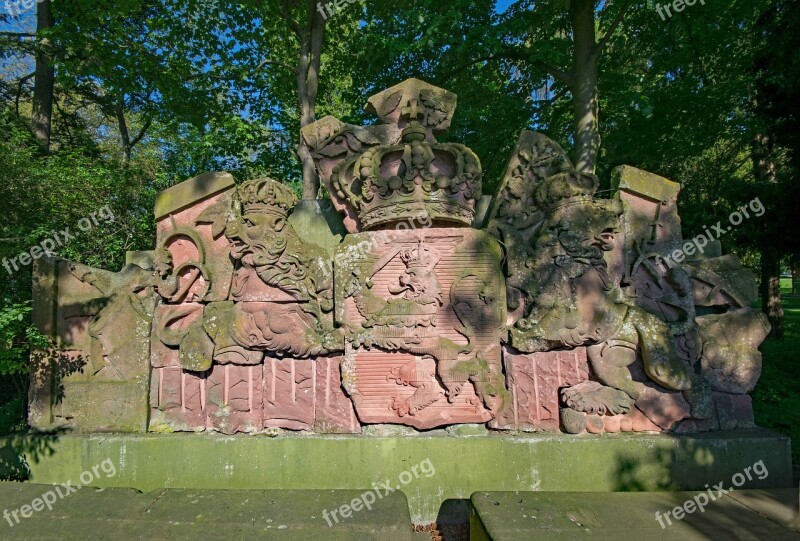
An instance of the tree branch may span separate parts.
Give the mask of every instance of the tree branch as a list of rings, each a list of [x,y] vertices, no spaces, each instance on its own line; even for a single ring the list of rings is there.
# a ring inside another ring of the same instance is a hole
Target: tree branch
[[[299,24],[290,14],[288,10],[288,5],[290,2],[290,0],[284,0],[279,7],[279,11],[281,15],[287,22],[292,30],[301,41],[303,36],[303,31]]]
[[[145,121],[143,126],[137,135],[131,140],[130,145],[131,149],[138,143],[142,140],[146,133],[146,132],[152,124],[152,119],[148,117]]]
[[[445,74],[441,79],[443,84],[452,77],[472,66],[482,62],[488,62],[500,59],[509,60],[516,60],[524,62],[551,75],[555,78],[568,85],[571,84],[572,74],[559,69],[542,61],[531,61],[529,55],[523,51],[516,49],[509,48],[497,53],[481,57],[465,64]]]
[[[444,85],[447,81],[456,75],[469,68],[479,63],[484,62],[488,62],[502,57],[498,54],[491,55],[483,56],[474,60],[468,62],[462,65],[440,77],[440,84]]]
[[[269,65],[276,65],[284,68],[296,74],[297,68],[283,62],[275,60],[266,59],[259,63],[252,71],[258,71],[262,68]]]
[[[601,39],[594,48],[592,55],[594,58],[599,57],[603,50],[608,44],[617,28],[620,25],[632,4],[632,0],[625,0],[625,3],[610,25],[608,29]]]
[[[0,31],[0,36],[14,37],[23,38],[36,38],[36,33],[22,32]]]
[[[18,88],[16,97],[15,102],[15,110],[17,115],[19,115],[19,104],[21,96],[24,83],[28,80],[35,76],[35,71],[27,75],[22,77],[18,82]]]

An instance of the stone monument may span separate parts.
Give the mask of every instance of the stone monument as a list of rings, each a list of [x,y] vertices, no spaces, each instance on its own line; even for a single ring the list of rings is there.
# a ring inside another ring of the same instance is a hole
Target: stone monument
[[[684,245],[677,209],[679,184],[627,166],[614,170],[614,195],[609,199],[597,198],[598,177],[575,170],[561,146],[540,133],[521,134],[495,197],[483,195],[480,159],[463,144],[438,142],[435,137],[448,129],[456,107],[456,95],[413,78],[371,97],[366,108],[380,123],[355,127],[328,116],[302,130],[333,206],[297,207],[296,195],[282,182],[264,177],[237,184],[225,173],[204,174],[162,192],[156,202],[157,239],[154,251],[129,253],[129,263],[117,273],[57,259],[46,260],[35,269],[35,319],[57,348],[36,354],[29,420],[39,430],[64,425],[80,432],[172,432],[176,431],[360,433],[366,425],[404,425],[418,431],[459,424],[483,424],[493,431],[610,432],[693,432],[754,426],[749,393],[760,375],[759,346],[770,329],[765,318],[749,308],[755,297],[754,277],[735,257],[712,253],[675,266],[663,258]]]

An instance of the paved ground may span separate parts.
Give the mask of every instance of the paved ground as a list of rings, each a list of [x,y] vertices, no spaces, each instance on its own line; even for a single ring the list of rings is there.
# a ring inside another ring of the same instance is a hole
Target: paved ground
[[[649,540],[697,541],[704,540],[778,541],[800,540],[799,494],[796,489],[752,490],[732,492],[708,503],[703,513],[698,511],[697,502],[704,503],[704,498],[698,492],[603,493],[481,492],[474,494],[471,500],[473,507],[471,540],[503,541],[536,539],[541,541],[587,539],[608,541]],[[690,501],[696,502],[685,507],[693,512],[675,519],[674,509]],[[671,511],[669,521],[664,515]],[[657,511],[662,520],[657,519]]]
[[[466,528],[444,527],[441,531],[413,533],[406,499],[399,491],[345,517],[332,517],[332,511],[362,498],[365,491],[184,490],[166,489],[143,493],[130,489],[97,489],[88,487],[66,494],[70,490],[59,486],[62,498],[48,485],[0,482],[0,540],[204,540],[275,539],[290,541],[368,541],[463,541],[570,540],[584,538],[612,541],[693,540],[800,540],[800,496],[797,489],[735,491],[708,503],[703,514],[696,510],[677,521],[673,510],[691,500],[702,501],[698,493],[607,493],[479,492],[472,496],[472,530],[468,538]],[[669,510],[672,514],[662,529],[654,513],[664,517]]]
[[[361,507],[346,518],[331,513],[345,505],[361,498],[366,491],[343,490],[311,491],[226,490],[189,490],[167,489],[144,493],[129,489],[97,489],[86,487],[59,498],[45,495],[53,486],[22,483],[0,483],[0,513],[4,513],[0,526],[0,540],[194,540],[235,540],[278,539],[282,541],[307,541],[320,539],[326,541],[374,540],[379,541],[419,541],[431,538],[430,534],[412,534],[410,515],[406,498],[398,491],[370,504],[370,511],[357,504],[352,508]],[[49,511],[40,498],[54,501]],[[35,505],[42,510],[35,512],[23,506]],[[15,510],[19,519],[18,524],[13,515]],[[24,509],[29,518],[21,516]],[[61,489],[62,495],[69,489]]]

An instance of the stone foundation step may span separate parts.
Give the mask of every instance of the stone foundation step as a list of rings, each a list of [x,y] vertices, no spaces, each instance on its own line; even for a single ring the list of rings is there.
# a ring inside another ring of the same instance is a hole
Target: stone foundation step
[[[470,498],[470,541],[538,541],[590,539],[596,541],[658,540],[677,541],[711,540],[768,541],[800,540],[800,495],[797,488],[764,490],[734,490],[720,496],[718,491],[704,492],[552,493],[544,492],[477,492]],[[731,488],[726,483],[722,488]]]
[[[470,435],[466,427],[409,435],[281,435],[273,438],[260,435],[225,436],[217,434],[43,434],[0,438],[0,478],[48,483],[85,480],[83,484],[109,488],[132,488],[146,492],[164,488],[200,489],[311,490],[346,489],[357,490],[378,484],[406,493],[412,522],[420,527],[443,522],[446,503],[458,500],[465,502],[477,491],[612,492],[672,490],[697,490],[760,466],[770,473],[766,476],[750,475],[739,488],[764,489],[792,487],[791,447],[788,437],[760,429],[678,436],[661,434],[613,434],[598,436],[577,436],[561,434],[489,434],[484,427],[475,427],[476,435]]]
[[[0,482],[0,536],[1,540],[164,540],[233,540],[278,539],[282,541],[350,541],[354,540],[405,541],[420,540],[413,533],[406,497],[399,490],[373,502],[374,491],[370,488],[359,490],[211,490],[163,489],[143,493],[132,489],[83,487],[74,491],[65,487],[58,487],[61,496],[54,486],[29,483]]]

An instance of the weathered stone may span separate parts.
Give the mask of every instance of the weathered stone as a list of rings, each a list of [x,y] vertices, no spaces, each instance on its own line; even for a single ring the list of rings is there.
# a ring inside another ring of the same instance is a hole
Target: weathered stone
[[[213,360],[214,344],[208,336],[202,326],[195,326],[189,330],[187,334],[181,342],[178,359],[180,365],[183,369],[195,372],[206,372],[211,368]]]
[[[316,388],[314,423],[314,431],[322,433],[359,433],[361,427],[353,406],[352,402],[346,394],[342,385],[340,365],[342,361],[342,356],[317,358],[314,363],[316,371]]]
[[[238,432],[258,432],[263,428],[262,419],[264,373],[264,365],[242,366],[228,364],[215,366],[208,376],[208,426],[229,435]]]
[[[146,432],[148,428],[148,382],[137,381],[129,383],[125,382],[97,381],[87,380],[85,381],[62,381],[61,386],[62,399],[54,408],[57,422],[69,425],[82,432]]]
[[[656,272],[647,273],[647,280],[630,278],[640,269],[650,269],[649,258],[658,259],[642,243],[668,247],[681,237],[675,206],[678,186],[665,180],[658,187],[641,179],[654,177],[639,171],[617,170],[620,199],[603,201],[594,197],[600,181],[595,175],[575,171],[561,148],[541,135],[531,135],[524,147],[524,161],[541,164],[541,169],[523,167],[520,146],[511,161],[520,163],[510,191],[502,200],[509,208],[531,199],[540,214],[530,211],[532,232],[526,241],[523,224],[513,225],[518,218],[511,217],[506,227],[500,219],[495,231],[507,246],[510,309],[516,310],[510,330],[511,345],[520,351],[530,353],[586,346],[589,363],[598,382],[582,382],[562,391],[567,407],[587,414],[586,431],[623,430],[615,417],[629,412],[640,393],[640,385],[632,380],[629,367],[640,357],[649,379],[665,388],[683,392],[696,418],[710,417],[713,408],[708,383],[690,368],[695,341],[693,333],[675,343],[674,335],[692,332],[694,311],[687,276],[669,272],[664,278]],[[623,249],[615,242],[623,210]],[[609,265],[605,255],[615,250],[617,254]],[[650,286],[668,282],[669,288]],[[633,419],[624,422],[632,427]],[[650,234],[642,236],[646,227]]]
[[[378,117],[385,124],[397,125],[402,129],[408,123],[418,120],[423,127],[435,134],[442,134],[449,128],[456,106],[457,99],[456,95],[444,89],[436,87],[422,80],[410,78],[373,96],[368,99],[366,111]]]
[[[150,431],[196,431],[205,430],[207,423],[206,413],[207,405],[207,375],[189,372],[182,369],[178,366],[169,366],[161,368],[154,368],[152,372],[151,385],[151,414]]]
[[[366,109],[381,120],[377,125],[355,127],[327,117],[302,129],[304,160],[313,159],[333,202],[298,201],[291,187],[267,177],[236,184],[227,173],[203,174],[160,193],[156,202],[156,248],[151,252],[128,252],[126,265],[118,274],[60,260],[46,260],[34,266],[34,322],[55,341],[52,351],[32,352],[31,425],[41,429],[64,423],[78,430],[143,430],[162,431],[258,432],[276,436],[287,430],[359,434],[363,423],[381,425],[362,432],[372,435],[395,423],[402,434],[451,425],[450,435],[495,429],[566,431],[584,433],[703,429],[748,425],[748,403],[740,395],[753,388],[760,369],[759,345],[766,330],[762,320],[752,314],[720,311],[747,307],[754,297],[753,275],[736,260],[682,241],[677,210],[678,184],[627,166],[614,171],[615,198],[597,199],[598,176],[576,170],[561,147],[542,134],[522,132],[494,199],[482,194],[481,160],[466,146],[435,140],[452,124],[456,95],[413,78],[371,97]],[[693,247],[698,254],[686,264],[692,277],[678,265]],[[700,367],[718,392],[716,417],[710,386]],[[123,400],[113,401],[113,389],[122,389]],[[703,314],[697,331],[695,302]]]
[[[723,493],[711,491],[714,501],[706,507],[697,504],[711,499],[701,485],[696,492],[641,491],[641,463],[625,463],[626,469],[616,473],[621,488],[619,492],[602,494],[580,491],[576,493],[519,492],[477,492],[470,497],[470,534],[472,540],[512,541],[527,539],[550,541],[588,537],[607,540],[624,541],[655,539],[666,541],[706,541],[714,538],[796,540],[800,537],[776,520],[770,520],[762,510],[764,506],[778,507],[776,491],[765,492],[746,489],[756,484],[748,480],[744,490],[737,489],[725,495],[731,482],[728,476]],[[797,495],[795,489],[792,499],[786,498],[782,512],[797,512]],[[749,494],[751,499],[743,505],[733,500]],[[681,521],[670,513],[674,508]],[[688,512],[679,511],[685,505]]]
[[[314,427],[315,415],[316,369],[313,361],[286,359],[278,359],[269,357],[265,360],[264,381],[264,397],[263,426],[273,428],[285,428],[295,430],[309,430]]]
[[[17,513],[17,520],[10,514],[11,526],[3,530],[3,541],[86,539],[278,539],[285,541],[306,541],[323,539],[327,541],[375,540],[386,541],[419,541],[419,534],[414,534],[406,496],[399,490],[372,500],[367,494],[369,486],[358,489],[290,490],[278,488],[271,490],[192,489],[162,488],[144,493],[133,489],[85,487],[68,498],[58,499],[52,509],[44,508],[27,518]],[[43,494],[48,494],[48,487],[31,483],[0,482],[0,498],[12,511],[42,500]],[[112,464],[112,460],[106,459],[98,470],[100,477],[106,479],[106,467]],[[345,518],[337,511],[344,505],[351,505],[349,517]],[[365,502],[369,505],[351,507],[354,501]],[[254,464],[247,464],[248,468],[255,469]]]
[[[175,486],[192,488],[247,489],[267,488],[298,489],[337,487],[365,491],[377,480],[393,481],[395,487],[400,475],[428,459],[436,472],[428,476],[425,469],[407,485],[400,488],[408,495],[413,522],[425,525],[435,521],[445,500],[462,499],[479,490],[541,491],[549,499],[554,493],[685,490],[706,490],[704,484],[718,484],[762,460],[768,475],[763,480],[754,475],[751,488],[791,487],[792,483],[791,447],[789,437],[758,429],[689,436],[653,434],[621,434],[611,437],[523,434],[500,434],[462,438],[439,434],[374,438],[360,436],[315,437],[280,437],[216,436],[190,437],[178,434],[60,436],[50,441],[53,454],[42,454],[37,461],[30,461],[31,482],[46,484],[76,480],[87,467],[108,456],[116,463],[117,475],[96,479],[104,487],[132,487],[145,491],[163,488],[165,478]],[[30,448],[41,441],[41,435],[0,439],[0,448]],[[659,528],[651,512],[645,519]],[[218,511],[230,517],[232,512],[225,507]],[[611,505],[609,509],[617,512],[622,508]],[[317,506],[317,519],[324,523]]]
[[[762,357],[758,348],[770,332],[770,325],[765,315],[748,308],[722,314],[708,315],[697,318],[703,343],[701,363],[704,374],[715,390],[731,393],[749,393],[754,389],[760,375],[762,366]]]
[[[691,416],[690,406],[681,393],[671,392],[664,389],[658,389],[650,385],[645,385],[640,396],[636,401],[636,407],[650,420],[664,430],[669,431],[680,421]]]
[[[152,269],[155,262],[155,250],[149,250],[145,251],[126,251],[126,265],[132,264],[145,269]]]
[[[687,255],[686,260],[686,264],[696,263],[704,260],[722,257],[722,244],[720,240],[709,240],[707,245],[703,248],[702,252],[698,251],[691,255]]]
[[[485,424],[461,424],[448,426],[444,430],[449,434],[458,437],[464,437],[485,436],[491,433]]]
[[[199,175],[172,187],[158,194],[156,198],[154,213],[157,221],[177,212],[198,202],[228,190],[236,184],[231,174],[225,172],[207,172]]]
[[[127,265],[118,274],[58,259],[45,263],[50,279],[37,279],[39,289],[51,288],[49,293],[43,293],[34,309],[34,321],[43,323],[43,328],[54,336],[57,349],[45,352],[34,351],[32,355],[32,386],[30,394],[33,427],[48,429],[55,425],[68,425],[77,430],[108,430],[145,431],[147,426],[147,401],[149,382],[149,357],[151,325],[154,303],[151,286],[152,273],[135,265]],[[53,315],[53,325],[44,323],[43,311]],[[59,395],[54,398],[50,389],[59,389]]]
[[[731,309],[748,308],[758,299],[755,274],[749,269],[743,267],[738,257],[733,254],[689,263],[686,267],[691,277],[695,304],[699,307]]]
[[[97,315],[104,305],[103,294],[89,283],[81,280],[68,270],[72,262],[57,258],[53,271],[55,275],[55,306],[51,307],[55,316],[55,336],[56,344],[61,348],[67,350],[71,349],[84,350],[88,357],[90,346],[88,332],[88,326],[93,316]],[[99,271],[105,273],[108,271]]]
[[[708,419],[694,419],[692,418],[686,419],[677,424],[673,429],[673,433],[678,434],[689,434],[713,431],[714,430],[719,430],[720,428],[717,416],[715,411],[715,415]]]
[[[232,210],[234,217],[225,227],[225,236],[231,244],[231,257],[241,263],[234,276],[231,297],[236,303],[233,310],[235,326],[231,331],[231,338],[240,345],[250,349],[268,349],[280,356],[307,357],[341,351],[344,345],[342,335],[334,329],[331,315],[333,291],[332,268],[324,250],[315,244],[304,242],[287,220],[296,199],[288,188],[271,179],[266,178],[246,182],[238,187]],[[251,302],[285,302],[268,306],[251,305]]]
[[[41,333],[52,340],[56,339],[58,324],[57,308],[58,304],[57,297],[58,259],[47,257],[34,260],[32,271],[32,322]],[[54,420],[52,408],[56,366],[50,355],[59,353],[35,349],[31,352],[30,367],[30,382],[28,394],[28,422],[32,428],[44,430],[52,426]]]
[[[677,337],[676,351],[687,362],[694,363],[699,355],[699,346],[693,338],[695,334],[694,324],[695,308],[689,276],[680,264],[686,253],[693,253],[697,245],[684,243],[677,208],[677,200],[681,185],[662,177],[628,166],[621,166],[612,171],[612,185],[617,189],[622,208],[620,243],[612,256],[611,273],[622,285],[622,289],[628,301],[668,323]],[[675,259],[675,253],[680,254],[679,261]]]
[[[653,201],[660,202],[666,202],[676,200],[680,189],[680,184],[668,180],[652,173],[626,165],[615,168],[612,172],[612,187],[617,190],[623,190],[642,195]]]
[[[347,232],[341,216],[329,200],[300,200],[289,217],[288,221],[303,241],[323,248],[331,257],[335,247],[341,243]]]
[[[348,330],[350,348],[343,363],[343,381],[362,422],[377,423],[398,422],[421,428],[464,422],[485,422],[491,419],[490,411],[498,411],[509,397],[502,378],[500,341],[505,318],[502,278],[494,271],[499,263],[500,251],[494,240],[484,233],[468,229],[433,229],[373,232],[350,235],[336,252],[336,321]]]
[[[416,79],[409,79],[370,98],[367,110],[378,116],[384,125],[393,126],[384,133],[401,131],[399,141],[374,136],[367,130],[358,138],[358,130],[349,130],[335,120],[325,119],[304,129],[304,137],[315,153],[315,161],[322,162],[321,169],[330,169],[330,174],[321,175],[336,205],[346,213],[345,224],[350,232],[377,229],[393,224],[418,220],[469,226],[473,223],[475,205],[481,196],[481,162],[469,148],[459,144],[436,143],[435,135],[448,129],[456,104],[456,95]],[[346,150],[336,148],[340,134],[332,141],[322,134],[326,132],[353,132]],[[334,162],[330,162],[330,155],[338,156]]]
[[[514,323],[529,310],[532,303],[527,292],[536,286],[529,265],[533,258],[535,238],[544,218],[544,210],[536,203],[535,192],[547,177],[573,169],[570,160],[558,144],[542,134],[524,130],[520,135],[502,178],[498,193],[487,216],[486,229],[501,242],[506,253],[505,269],[510,324]]]
[[[503,355],[508,386],[512,397],[512,404],[503,411],[494,423],[495,428],[525,430],[544,430],[555,431],[559,430],[560,389],[578,384],[589,379],[589,369],[586,348],[580,347],[573,350],[542,352],[527,354],[514,353],[505,347]],[[580,433],[583,429],[582,425],[579,431],[567,430],[571,433]],[[569,420],[564,420],[565,426]]]
[[[357,153],[382,143],[397,143],[401,137],[397,125],[387,124],[376,126],[358,126],[346,124],[331,116],[327,116],[301,129],[303,140],[311,151],[320,178],[326,187],[329,186],[335,168],[344,161],[353,158]],[[330,197],[335,209],[343,215],[343,223],[348,233],[356,233],[360,228],[356,210],[344,198]]]
[[[754,413],[752,405],[752,398],[746,394],[734,394],[718,392],[714,392],[714,399],[719,427],[723,430],[731,430],[739,428],[751,428],[755,427]]]
[[[227,300],[230,291],[233,268],[229,255],[230,249],[229,244],[223,233],[227,218],[224,213],[220,214],[216,210],[229,206],[234,186],[231,176],[226,174],[223,180],[212,180],[209,184],[215,188],[208,191],[197,185],[198,176],[161,193],[172,197],[183,197],[182,204],[176,204],[174,208],[157,218],[155,264],[163,279],[159,292],[164,299],[171,303]],[[170,190],[177,190],[171,195]]]
[[[204,305],[200,303],[184,303],[179,305],[161,304],[156,306],[152,329],[154,337],[151,346],[150,362],[153,367],[179,366],[178,349],[189,331],[195,327],[201,326],[203,322]]]
[[[565,432],[569,434],[580,434],[584,432],[586,428],[586,414],[570,408],[563,408],[563,412],[561,414],[561,418]]]

